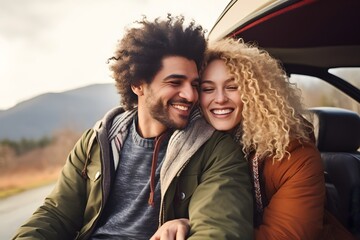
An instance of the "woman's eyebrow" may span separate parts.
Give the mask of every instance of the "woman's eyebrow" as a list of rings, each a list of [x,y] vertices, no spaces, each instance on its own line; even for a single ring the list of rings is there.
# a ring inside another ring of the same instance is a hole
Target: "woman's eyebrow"
[[[235,81],[235,78],[232,77],[226,80],[225,81],[226,83],[229,82]]]
[[[213,83],[213,81],[209,80],[203,80],[203,79],[199,82],[202,84],[209,83]]]
[[[201,84],[208,83],[212,83],[215,81],[203,79],[201,80]],[[235,81],[235,79],[233,78],[228,78],[230,79],[226,79],[224,82],[226,83]]]

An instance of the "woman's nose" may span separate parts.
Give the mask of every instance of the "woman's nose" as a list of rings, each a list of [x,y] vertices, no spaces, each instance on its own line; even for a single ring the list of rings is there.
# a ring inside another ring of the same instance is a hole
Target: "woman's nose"
[[[215,98],[215,102],[218,103],[224,103],[228,101],[228,97],[226,95],[223,91],[218,91]]]

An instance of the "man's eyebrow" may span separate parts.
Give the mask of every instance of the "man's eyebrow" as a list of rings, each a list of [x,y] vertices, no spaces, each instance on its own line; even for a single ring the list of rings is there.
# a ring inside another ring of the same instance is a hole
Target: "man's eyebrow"
[[[164,78],[164,80],[175,79],[186,79],[186,76],[181,74],[170,74],[172,75],[168,75],[168,76]]]
[[[172,74],[168,76],[163,79],[163,81],[164,81],[172,79],[187,79],[187,76],[186,75],[178,74]],[[191,82],[197,82],[199,85],[201,81],[200,78],[200,77],[196,78]]]

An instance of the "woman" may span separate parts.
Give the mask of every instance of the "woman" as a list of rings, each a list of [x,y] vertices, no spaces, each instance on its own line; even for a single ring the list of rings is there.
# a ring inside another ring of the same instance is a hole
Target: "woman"
[[[266,52],[243,42],[230,39],[225,39],[214,43],[210,46],[205,59],[200,90],[200,104],[204,117],[217,130],[230,132],[242,148],[247,157],[253,178],[254,187],[255,215],[254,219],[255,239],[333,239],[335,232],[329,235],[328,228],[324,228],[324,215],[325,187],[322,162],[320,154],[315,145],[311,124],[302,117],[307,114],[301,103],[300,90],[293,84],[289,80],[279,63]],[[161,227],[153,239],[159,239],[160,234],[177,233],[177,227],[186,225],[188,221],[182,219],[170,222]],[[351,235],[344,231],[341,239],[351,239]]]
[[[291,83],[277,61],[266,52],[239,41],[231,39],[226,39],[213,44],[207,55],[201,83],[201,108],[206,119],[211,124],[218,130],[230,132],[242,147],[248,159],[252,171],[254,186],[255,214],[255,239],[320,239],[323,222],[325,194],[323,168],[320,155],[314,144],[310,125],[302,116],[305,112],[302,107],[299,90]]]

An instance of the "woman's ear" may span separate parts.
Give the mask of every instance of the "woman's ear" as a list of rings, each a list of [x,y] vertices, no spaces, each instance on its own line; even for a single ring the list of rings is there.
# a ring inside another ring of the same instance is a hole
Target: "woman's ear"
[[[138,96],[142,96],[144,94],[143,89],[143,84],[139,84],[138,86],[132,85],[131,86],[132,91]]]

